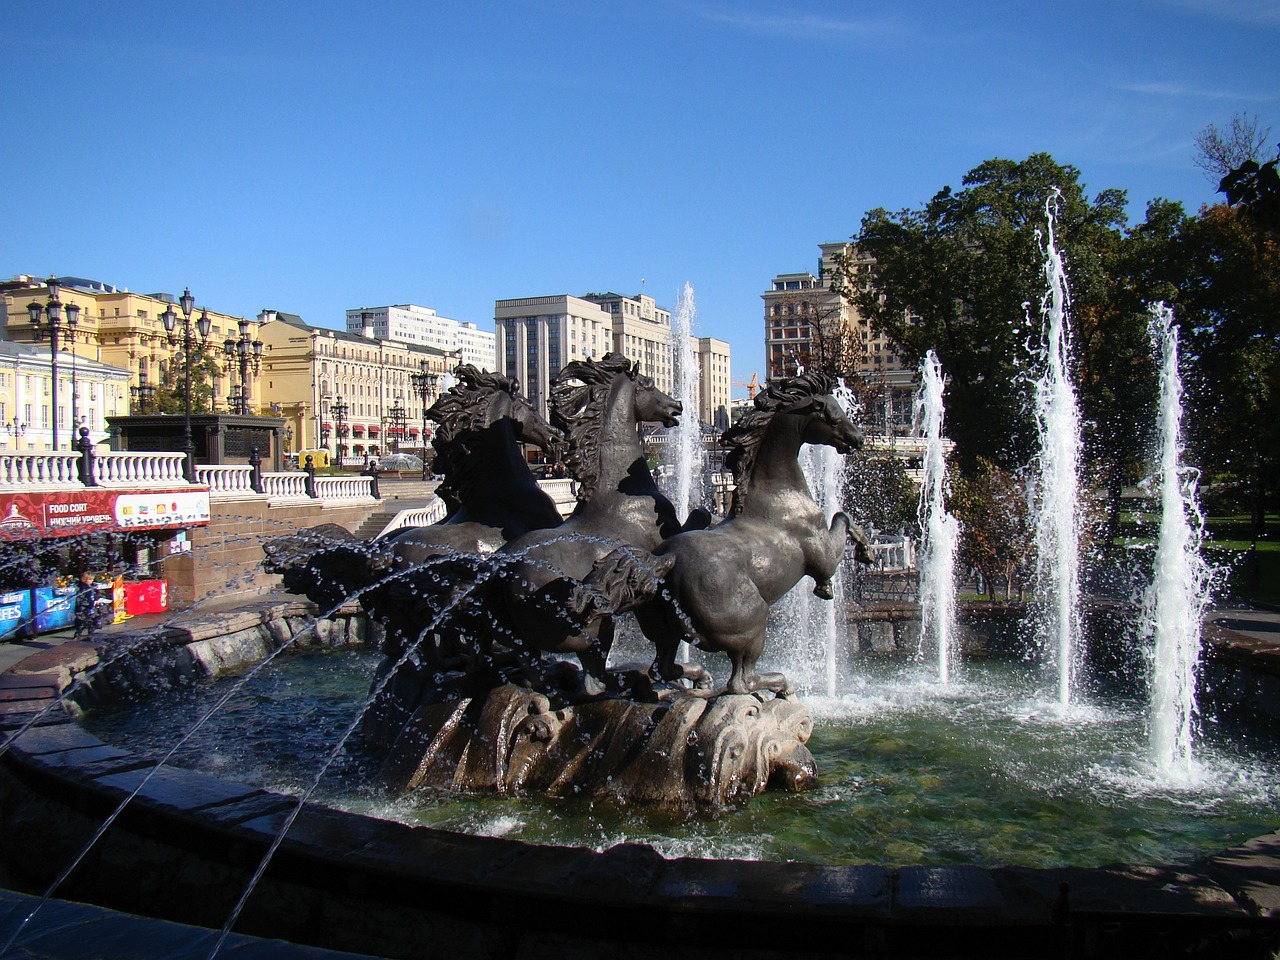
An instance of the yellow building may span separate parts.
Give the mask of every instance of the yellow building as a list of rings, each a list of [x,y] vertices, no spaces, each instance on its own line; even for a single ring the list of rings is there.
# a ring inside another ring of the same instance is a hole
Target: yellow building
[[[291,441],[291,449],[327,449],[350,458],[386,453],[395,445],[412,450],[421,448],[432,427],[423,420],[424,404],[413,377],[426,373],[428,381],[427,407],[447,388],[458,357],[430,347],[364,337],[342,331],[312,326],[294,314],[266,311],[258,331],[263,345],[260,384],[264,401],[275,415],[286,418],[285,436]]]
[[[59,301],[65,306],[73,303],[81,309],[74,338],[63,327],[62,339],[67,364],[72,352],[78,357],[130,371],[130,387],[164,384],[171,365],[181,365],[185,318],[178,299],[169,294],[139,294],[83,278],[60,277]],[[202,316],[209,319],[208,345],[219,359],[219,373],[211,382],[215,409],[225,410],[239,379],[239,363],[226,355],[226,341],[240,339],[243,319],[195,305],[190,317],[192,341],[200,343],[199,327]],[[36,337],[27,310],[31,301],[45,305],[49,292],[45,281],[22,275],[0,286],[4,294],[4,338],[16,343],[33,343]],[[270,412],[263,409],[253,371],[250,367],[247,386],[248,408],[251,413]],[[161,319],[168,309],[176,314],[172,336]],[[249,320],[244,328],[252,341],[257,324]]]

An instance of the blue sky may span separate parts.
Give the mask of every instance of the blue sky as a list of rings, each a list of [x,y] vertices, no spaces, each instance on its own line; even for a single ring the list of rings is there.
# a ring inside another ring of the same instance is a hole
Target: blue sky
[[[10,2],[4,8],[5,63],[0,82],[7,121],[0,143],[0,177],[7,199],[0,274],[78,274],[144,292],[192,290],[201,305],[240,316],[268,307],[294,312],[319,326],[340,327],[345,308],[412,301],[491,330],[494,299],[593,291],[646,292],[671,308],[684,281],[696,290],[699,332],[731,342],[735,381],[763,369],[761,294],[774,274],[815,268],[819,243],[851,236],[867,209],[916,207],[985,159],[1045,152],[1080,169],[1090,194],[1111,186],[1128,190],[1134,220],[1157,195],[1183,201],[1191,211],[1214,199],[1213,185],[1191,162],[1194,134],[1239,112],[1254,114],[1280,138],[1280,0],[1077,0],[1073,2],[729,2],[725,0],[469,3],[391,2]]]

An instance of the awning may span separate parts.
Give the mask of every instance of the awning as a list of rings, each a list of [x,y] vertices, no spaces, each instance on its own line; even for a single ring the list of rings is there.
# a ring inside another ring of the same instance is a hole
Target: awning
[[[322,422],[322,429],[326,431],[331,431],[333,428],[332,423],[328,422]]]
[[[380,427],[377,425],[369,425],[368,432],[370,436],[377,436],[380,432]]]
[[[353,435],[358,437],[363,435],[365,429],[364,425],[358,424],[352,424],[352,431]]]
[[[420,432],[418,428],[414,427],[409,427],[408,430],[409,435],[415,437],[419,436]]]

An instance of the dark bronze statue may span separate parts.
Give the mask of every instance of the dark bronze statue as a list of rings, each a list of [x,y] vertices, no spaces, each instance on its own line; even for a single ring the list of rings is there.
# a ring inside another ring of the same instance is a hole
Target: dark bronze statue
[[[573,516],[553,527],[541,523],[517,534],[511,522],[501,525],[503,542],[446,539],[449,522],[373,543],[376,558],[355,589],[372,613],[389,626],[386,655],[373,685],[364,729],[368,741],[386,754],[381,778],[395,790],[427,785],[459,789],[582,794],[672,805],[733,803],[768,787],[799,789],[815,781],[816,769],[805,745],[813,724],[783,675],[757,673],[769,606],[808,575],[818,596],[831,599],[831,579],[851,537],[865,561],[865,535],[840,512],[829,523],[810,494],[796,458],[802,443],[827,444],[844,453],[860,447],[862,436],[831,397],[832,379],[809,373],[771,386],[755,400],[755,409],[724,436],[737,486],[730,517],[710,528],[704,511],[681,522],[649,472],[638,426],[645,421],[673,425],[682,408],[623,356],[612,355],[567,365],[553,381],[553,422],[568,440],[566,460],[579,486]],[[608,667],[615,617],[631,610],[657,652],[651,669]],[[478,440],[440,455],[452,477],[479,477],[496,459]],[[730,671],[725,685],[714,692],[708,670],[675,662],[682,640],[729,657]],[[442,439],[462,434],[467,406],[441,403]],[[452,526],[472,524],[465,482],[450,486]],[[484,378],[475,374],[466,388],[475,391]]]

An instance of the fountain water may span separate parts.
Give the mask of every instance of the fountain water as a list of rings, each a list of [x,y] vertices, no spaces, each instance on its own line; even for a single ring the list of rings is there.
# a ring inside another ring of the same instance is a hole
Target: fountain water
[[[1080,586],[1079,581],[1080,523],[1079,513],[1080,489],[1078,474],[1081,455],[1080,413],[1069,373],[1071,354],[1068,315],[1070,300],[1065,270],[1054,240],[1056,194],[1046,203],[1047,227],[1045,274],[1048,289],[1042,301],[1043,349],[1043,373],[1035,385],[1035,411],[1040,441],[1038,464],[1038,508],[1036,517],[1037,581],[1042,601],[1040,643],[1046,659],[1057,668],[1057,704],[1064,710],[1070,705],[1081,666]]]
[[[832,579],[833,598],[829,601],[815,596],[808,581],[802,581],[780,601],[770,628],[785,637],[786,657],[781,667],[806,694],[837,698],[841,688],[840,652],[847,633],[846,610],[852,559],[848,554]],[[799,463],[813,497],[829,520],[843,505],[847,481],[848,459],[827,445],[806,445],[800,450]],[[856,421],[860,407],[850,389],[841,381],[831,392],[846,415]]]
[[[1149,736],[1152,759],[1164,776],[1186,782],[1193,778],[1193,730],[1196,714],[1196,682],[1199,666],[1203,615],[1208,602],[1212,573],[1200,555],[1203,521],[1197,499],[1198,470],[1182,467],[1181,404],[1182,387],[1179,372],[1178,332],[1171,309],[1162,303],[1152,307],[1150,332],[1160,367],[1160,399],[1158,417],[1158,472],[1161,508],[1158,540],[1152,581],[1144,602],[1143,631],[1152,640]]]
[[[696,312],[693,287],[686,281],[679,295],[670,331],[670,340],[674,368],[675,394],[689,412],[668,433],[674,452],[674,475],[664,491],[672,501],[680,518],[685,518],[694,510],[705,505],[705,485],[706,457],[701,435],[701,420],[697,413],[699,405],[700,364],[692,341]]]
[[[931,643],[936,650],[939,683],[948,684],[958,660],[956,614],[955,559],[959,541],[959,521],[947,512],[945,501],[947,488],[943,438],[944,409],[943,396],[945,386],[940,363],[935,353],[930,349],[921,366],[921,387],[917,402],[917,414],[926,443],[919,503],[919,517],[923,540],[920,555],[920,582],[921,652]]]

